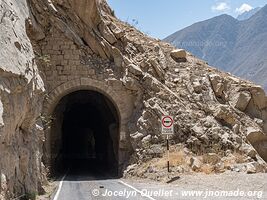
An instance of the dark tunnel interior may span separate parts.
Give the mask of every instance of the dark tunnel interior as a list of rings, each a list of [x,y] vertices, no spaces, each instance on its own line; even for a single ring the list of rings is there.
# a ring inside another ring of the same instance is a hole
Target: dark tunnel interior
[[[74,173],[93,173],[94,175],[101,174],[101,175],[106,174],[110,176],[118,176],[118,135],[119,121],[116,109],[111,101],[102,94],[94,91],[77,91],[66,96],[61,100],[55,112],[61,112],[61,138],[60,147],[57,154],[56,165],[57,170],[60,171],[69,170]]]

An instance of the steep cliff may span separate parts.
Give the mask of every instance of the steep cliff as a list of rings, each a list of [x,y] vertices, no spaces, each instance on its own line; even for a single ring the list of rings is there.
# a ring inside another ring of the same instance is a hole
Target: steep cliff
[[[19,195],[28,192],[34,192],[41,186],[42,174],[41,170],[42,166],[40,161],[42,153],[40,146],[42,139],[42,132],[36,124],[36,120],[41,110],[42,100],[42,94],[44,90],[43,82],[40,76],[35,62],[34,55],[31,43],[26,33],[25,22],[29,17],[29,10],[26,1],[15,1],[7,0],[0,3],[0,16],[1,20],[0,25],[0,41],[1,45],[0,54],[0,153],[0,172],[1,176],[0,181],[1,185],[0,192],[0,199],[8,199],[12,195]]]

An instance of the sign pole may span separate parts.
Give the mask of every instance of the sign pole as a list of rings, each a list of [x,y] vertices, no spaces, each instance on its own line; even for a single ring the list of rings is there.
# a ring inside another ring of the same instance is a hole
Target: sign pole
[[[166,137],[167,153],[167,169],[169,174],[170,170],[170,157],[169,148],[170,150],[169,145],[169,135],[173,135],[174,133],[174,125],[173,127],[174,123],[173,116],[165,115],[161,117],[161,122],[162,134],[168,136]]]
[[[169,150],[169,136],[167,133],[167,169],[169,173],[170,171],[170,163]]]

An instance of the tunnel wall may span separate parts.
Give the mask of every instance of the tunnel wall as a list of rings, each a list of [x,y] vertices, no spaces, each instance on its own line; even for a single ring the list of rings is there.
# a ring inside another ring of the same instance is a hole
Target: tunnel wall
[[[73,170],[83,171],[83,169],[91,169],[91,173],[92,171],[104,173],[116,176],[118,173],[118,165],[119,119],[117,110],[113,104],[106,96],[98,92],[90,90],[81,90],[70,93],[62,98],[54,110],[53,115],[53,122],[51,128],[50,135],[55,135],[51,142],[51,155],[56,157],[51,159],[54,160],[52,168],[55,175],[63,172],[70,168]]]
[[[40,42],[40,51],[42,56],[48,60],[40,61],[39,66],[43,66],[41,69],[45,81],[47,92],[42,115],[43,115],[47,124],[48,124],[45,129],[45,142],[44,146],[45,150],[45,154],[44,159],[47,167],[51,166],[51,162],[56,155],[52,155],[52,148],[57,148],[56,141],[60,140],[60,136],[56,133],[51,132],[51,128],[49,124],[52,120],[52,115],[60,99],[73,92],[81,90],[91,90],[96,91],[104,95],[113,103],[117,110],[119,117],[119,169],[121,170],[127,162],[127,158],[131,149],[130,143],[127,139],[128,135],[127,124],[129,121],[134,109],[134,104],[136,97],[132,91],[126,89],[120,80],[120,72],[118,68],[108,60],[103,60],[97,56],[95,57],[85,52],[83,48],[77,46],[56,28],[52,28],[50,35]]]
[[[126,101],[116,94],[111,86],[107,85],[102,82],[88,78],[82,78],[69,81],[59,86],[49,94],[49,98],[46,102],[43,113],[48,120],[50,117],[53,122],[53,117],[59,117],[56,124],[52,122],[53,126],[60,126],[62,116],[53,116],[53,112],[61,98],[73,92],[81,90],[88,90],[95,91],[99,92],[109,98],[116,108],[119,116],[119,170],[120,172],[124,166],[124,165],[127,160],[128,154],[131,150],[131,147],[127,138],[128,133],[127,126],[131,112],[128,105]],[[48,126],[45,130],[45,157],[47,166],[52,165],[53,159],[57,156],[52,152],[57,152],[61,135],[61,133],[57,133],[51,130],[51,126]],[[52,130],[57,130],[60,128],[55,128]],[[130,99],[128,102],[131,102]]]

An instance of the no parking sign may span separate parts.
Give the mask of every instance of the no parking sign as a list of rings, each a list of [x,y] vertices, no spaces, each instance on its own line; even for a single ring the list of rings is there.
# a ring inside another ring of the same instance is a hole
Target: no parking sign
[[[162,134],[174,134],[174,129],[173,127],[174,121],[172,116],[165,115],[167,116],[162,116],[161,121],[162,130]]]

